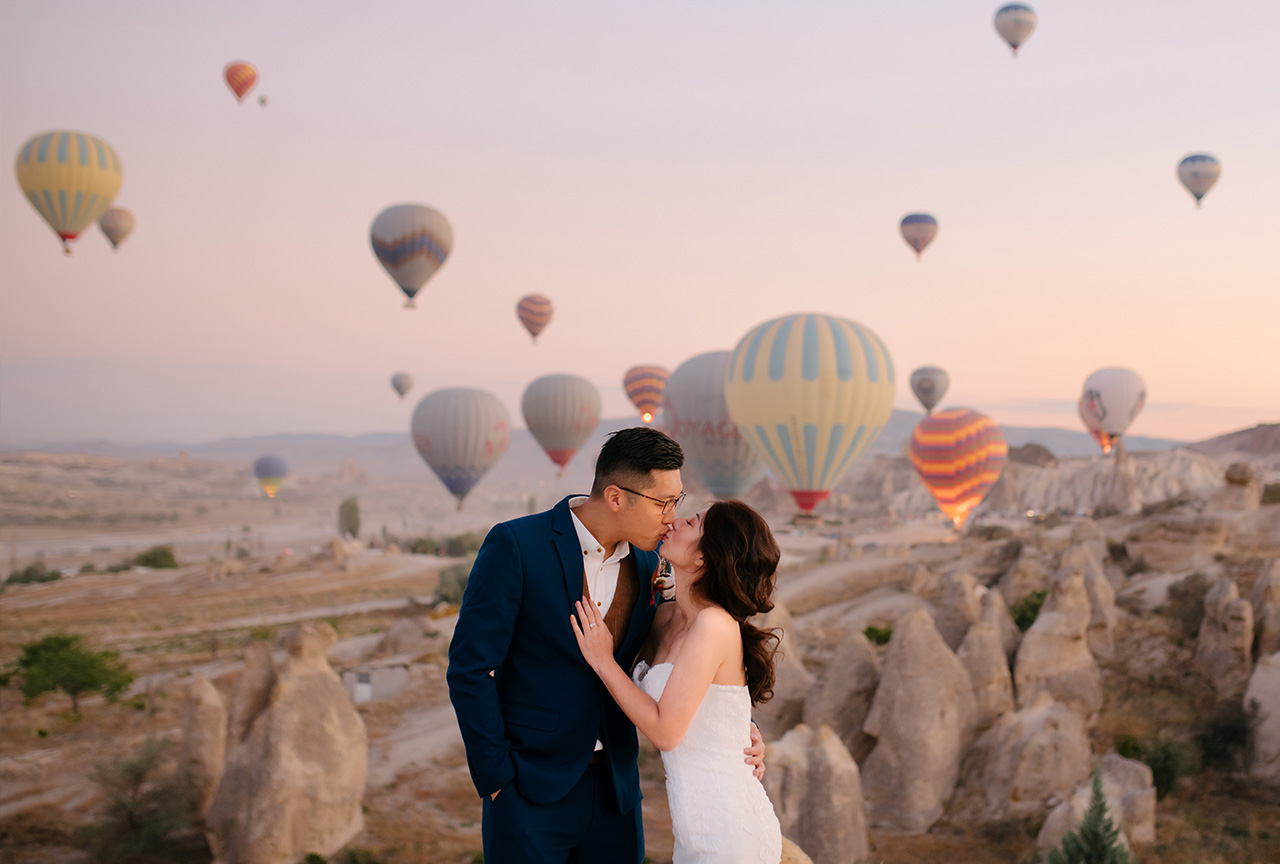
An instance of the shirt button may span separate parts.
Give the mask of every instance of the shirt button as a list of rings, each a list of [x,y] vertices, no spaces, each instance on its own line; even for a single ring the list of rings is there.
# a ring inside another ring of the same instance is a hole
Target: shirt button
[[[602,553],[602,548],[598,547],[596,551],[599,553]]]
[[[595,601],[597,602],[597,606],[602,606],[602,601]]]

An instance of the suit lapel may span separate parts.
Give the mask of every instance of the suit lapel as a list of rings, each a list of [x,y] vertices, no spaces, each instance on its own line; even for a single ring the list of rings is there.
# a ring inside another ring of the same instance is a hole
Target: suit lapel
[[[552,520],[554,544],[559,554],[563,570],[563,576],[571,606],[583,597],[584,568],[582,562],[582,552],[576,530],[570,513],[569,498],[565,498],[553,509]]]

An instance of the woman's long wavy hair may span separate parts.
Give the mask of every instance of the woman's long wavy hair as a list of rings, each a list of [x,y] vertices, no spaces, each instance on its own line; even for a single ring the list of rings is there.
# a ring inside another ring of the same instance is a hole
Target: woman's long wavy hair
[[[740,500],[716,502],[704,513],[700,548],[704,561],[703,575],[694,584],[694,589],[701,597],[722,607],[738,621],[742,636],[747,683],[753,704],[766,702],[772,697],[775,680],[774,658],[780,639],[776,630],[764,630],[747,621],[750,617],[773,609],[772,597],[780,552],[769,526],[759,514]]]

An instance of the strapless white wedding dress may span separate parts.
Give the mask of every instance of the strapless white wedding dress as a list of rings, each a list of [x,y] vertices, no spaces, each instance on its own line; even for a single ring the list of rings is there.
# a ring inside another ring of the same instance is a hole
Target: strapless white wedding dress
[[[675,842],[672,864],[778,864],[781,858],[781,836],[779,823],[762,784],[756,780],[742,750],[750,745],[751,704],[748,687],[712,684],[681,742],[671,751],[662,753]],[[660,699],[674,666],[668,662],[650,667],[641,660],[633,674],[635,682],[656,701]]]

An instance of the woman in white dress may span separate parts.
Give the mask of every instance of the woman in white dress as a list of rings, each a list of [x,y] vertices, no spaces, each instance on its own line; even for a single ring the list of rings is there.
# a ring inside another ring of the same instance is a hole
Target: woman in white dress
[[[779,550],[764,519],[741,501],[717,502],[692,517],[677,520],[664,538],[660,552],[673,568],[675,602],[661,603],[632,679],[613,658],[613,639],[594,604],[579,604],[571,623],[584,656],[635,726],[662,751],[675,840],[674,864],[779,863],[782,842],[778,821],[763,787],[744,758],[752,704],[767,701],[772,695],[777,634],[757,628],[746,619],[770,608]]]

